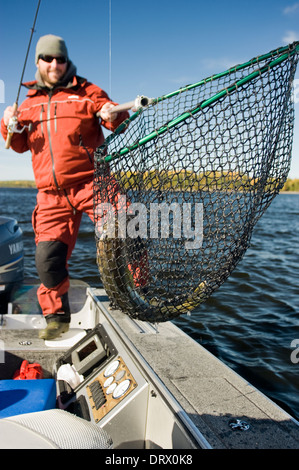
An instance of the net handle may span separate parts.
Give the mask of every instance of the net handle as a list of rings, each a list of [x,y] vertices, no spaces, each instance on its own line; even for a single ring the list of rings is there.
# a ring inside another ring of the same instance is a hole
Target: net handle
[[[119,112],[131,110],[133,107],[137,111],[139,111],[152,104],[153,100],[153,99],[143,95],[139,96],[139,94],[135,99],[135,100],[114,106],[113,108],[109,109],[110,114],[115,114]],[[95,114],[98,117],[100,117],[101,110]]]

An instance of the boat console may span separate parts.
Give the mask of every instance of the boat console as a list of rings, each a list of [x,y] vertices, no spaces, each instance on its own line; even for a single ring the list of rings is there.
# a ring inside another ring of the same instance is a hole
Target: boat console
[[[137,364],[133,362],[128,352],[115,335],[108,325],[99,324],[57,360],[54,373],[57,378],[57,394],[59,407],[100,425],[112,436],[113,442],[119,445],[130,442],[135,446],[144,447],[149,395],[149,383]],[[65,366],[71,366],[71,374],[69,375],[70,368],[63,370]],[[65,372],[64,380],[60,380]]]

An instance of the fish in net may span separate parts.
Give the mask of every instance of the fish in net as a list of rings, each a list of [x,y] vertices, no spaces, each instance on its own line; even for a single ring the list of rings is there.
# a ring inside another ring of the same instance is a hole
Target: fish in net
[[[191,311],[207,299],[227,279],[248,248],[254,226],[286,181],[290,166],[293,136],[294,116],[293,82],[298,60],[299,42],[280,48],[156,99],[146,108],[137,110],[115,133],[110,135],[95,153],[94,198],[94,216],[98,266],[103,285],[113,305],[132,317],[151,322],[166,321]]]

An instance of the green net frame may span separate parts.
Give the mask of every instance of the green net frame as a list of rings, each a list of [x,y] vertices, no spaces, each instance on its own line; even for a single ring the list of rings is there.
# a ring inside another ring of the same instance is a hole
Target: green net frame
[[[294,120],[293,82],[298,60],[299,43],[295,42],[255,58],[245,63],[153,100],[149,107],[137,111],[113,133],[95,153],[94,200],[94,216],[98,266],[103,285],[113,304],[131,317],[154,322],[169,320],[194,309],[207,299],[229,276],[248,248],[254,226],[286,181],[291,160]]]

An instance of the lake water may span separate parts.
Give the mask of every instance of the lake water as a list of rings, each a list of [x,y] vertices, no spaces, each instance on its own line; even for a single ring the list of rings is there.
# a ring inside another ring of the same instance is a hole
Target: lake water
[[[212,297],[189,316],[182,316],[173,322],[184,331],[294,416],[299,420],[299,348],[299,306],[299,194],[279,194],[255,227],[250,247],[244,257],[228,280],[214,293]],[[36,189],[25,189],[0,188],[0,215],[15,217],[23,230],[25,257],[25,277],[37,278],[34,260],[35,249],[34,238],[31,223],[31,214],[35,205]],[[69,265],[70,276],[74,279],[81,279],[93,286],[100,288],[101,284],[95,259],[95,247],[93,223],[84,215],[76,247]]]

